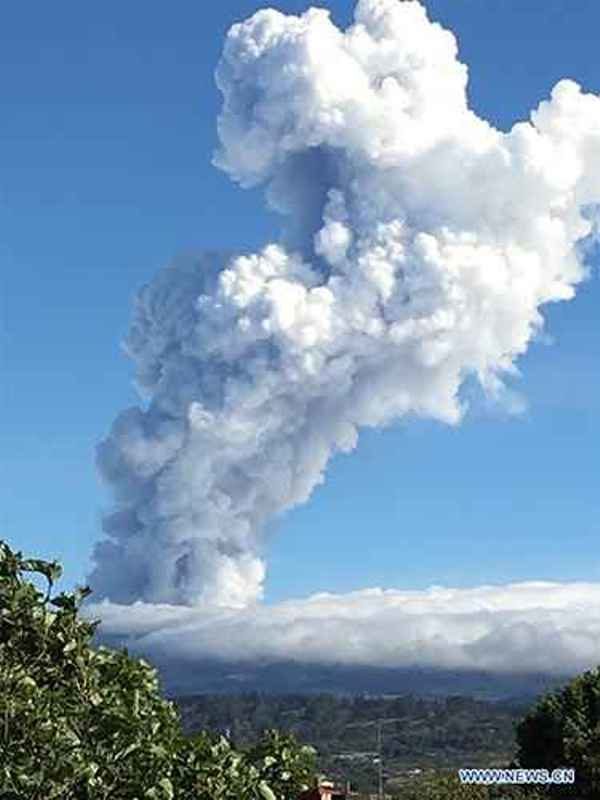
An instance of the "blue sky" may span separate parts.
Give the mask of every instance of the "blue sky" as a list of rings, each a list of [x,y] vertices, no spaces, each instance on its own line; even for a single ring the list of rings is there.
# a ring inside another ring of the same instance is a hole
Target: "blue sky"
[[[262,6],[257,2],[150,4],[135,1],[87,6],[64,0],[45,6],[28,1],[3,9],[0,85],[4,119],[0,136],[0,256],[2,263],[0,293],[0,422],[3,447],[0,499],[2,535],[25,552],[62,560],[69,584],[84,579],[106,499],[95,474],[94,449],[118,410],[135,402],[130,366],[118,347],[127,326],[133,292],[175,255],[205,248],[254,249],[277,234],[277,219],[266,211],[259,191],[241,191],[211,165],[220,99],[212,77],[227,27]],[[600,571],[594,548],[600,520],[599,469],[600,332],[596,321],[600,289],[595,279],[582,288],[575,301],[545,310],[553,345],[536,344],[522,361],[521,391],[529,400],[529,410],[518,419],[480,408],[457,430],[430,423],[402,424],[382,432],[366,432],[354,454],[336,457],[326,481],[307,506],[289,513],[272,542],[266,600],[273,601],[325,589],[344,591],[368,585],[423,587],[433,584],[466,586],[526,579],[598,580]],[[590,91],[600,92],[600,67],[596,54],[600,11],[593,3],[531,0],[515,3],[429,1],[430,14],[457,33],[462,60],[470,66],[470,99],[476,111],[504,130],[528,113],[561,77],[572,77]],[[328,3],[337,22],[349,21],[352,2]],[[304,10],[304,2],[274,3],[286,13]]]

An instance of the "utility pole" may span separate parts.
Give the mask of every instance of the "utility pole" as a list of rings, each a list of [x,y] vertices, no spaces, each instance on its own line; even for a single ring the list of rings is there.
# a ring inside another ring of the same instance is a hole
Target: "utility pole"
[[[397,718],[379,718],[375,720],[359,723],[352,723],[345,726],[345,728],[371,726],[376,726],[377,747],[378,761],[378,799],[383,800],[384,796],[384,775],[383,758],[382,743],[382,732],[383,725],[400,721],[404,721],[407,717],[399,717]]]
[[[379,800],[383,800],[383,770],[382,747],[382,724],[380,718],[377,721],[377,739],[378,761],[378,796]]]

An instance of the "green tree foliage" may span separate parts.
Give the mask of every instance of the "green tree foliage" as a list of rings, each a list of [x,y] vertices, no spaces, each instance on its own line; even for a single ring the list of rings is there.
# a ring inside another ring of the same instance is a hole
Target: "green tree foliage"
[[[421,779],[413,781],[410,785],[404,787],[398,796],[399,800],[488,800],[487,787],[462,785],[455,774],[439,774],[432,776],[426,776]]]
[[[268,732],[252,751],[237,753],[225,739],[202,734],[189,739],[183,735],[176,706],[161,697],[156,671],[143,660],[131,658],[126,652],[90,646],[97,623],[79,618],[80,603],[90,593],[88,588],[52,596],[53,585],[62,575],[58,563],[25,558],[0,540],[0,800],[197,800],[289,800],[312,776],[310,750],[298,746],[294,739]],[[46,591],[40,590],[28,576],[32,573],[46,580]]]
[[[246,754],[249,761],[259,769],[260,777],[262,781],[271,787],[277,797],[290,798],[297,797],[305,787],[313,783],[316,769],[316,755],[314,749],[307,746],[299,747],[294,737],[288,734],[283,734],[275,730],[267,730],[259,742],[248,750]]]
[[[521,787],[508,785],[498,786],[471,785],[461,784],[455,771],[451,773],[438,773],[434,775],[428,775],[405,786],[395,796],[396,800],[542,800],[544,794],[537,789],[525,789]]]
[[[174,698],[181,711],[184,729],[191,733],[200,730],[230,731],[236,746],[252,746],[267,727],[291,733],[300,740],[312,744],[318,751],[318,770],[343,785],[349,780],[355,790],[367,794],[377,792],[378,770],[372,758],[377,745],[375,727],[359,724],[379,718],[402,718],[384,728],[383,749],[387,793],[393,792],[393,785],[416,766],[426,770],[455,770],[465,765],[486,767],[507,765],[514,755],[516,724],[527,709],[524,703],[482,701],[467,697],[423,698],[407,695],[393,697],[337,696],[322,694],[294,694],[278,695],[249,692],[236,694],[205,694]]]
[[[600,798],[600,667],[576,678],[562,690],[550,693],[543,697],[517,727],[518,761],[522,767],[553,769],[563,767],[575,768],[576,774],[576,786],[555,786],[550,792],[552,797]]]

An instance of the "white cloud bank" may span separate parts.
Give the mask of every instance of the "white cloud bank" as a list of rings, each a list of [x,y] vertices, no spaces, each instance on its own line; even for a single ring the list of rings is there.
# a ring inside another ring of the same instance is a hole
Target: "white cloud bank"
[[[301,600],[292,600],[273,606],[260,605],[242,610],[226,609],[203,609],[169,605],[137,603],[126,607],[106,602],[86,607],[86,615],[103,620],[99,633],[116,637],[131,649],[161,663],[170,662],[184,668],[209,658],[227,662],[286,661],[295,660],[306,663],[386,667],[423,667],[500,672],[539,672],[564,676],[600,663],[600,584],[531,582],[501,586],[485,586],[472,589],[433,588],[423,591],[369,589],[346,594],[320,594]]]
[[[242,186],[265,185],[268,203],[283,215],[282,239],[260,250],[228,259],[208,256],[189,266],[165,268],[138,296],[127,344],[146,403],[121,413],[98,452],[100,470],[114,492],[115,509],[105,520],[106,539],[97,545],[91,582],[96,596],[122,605],[101,606],[105,629],[134,632],[143,647],[165,649],[190,658],[199,653],[315,659],[330,651],[350,662],[530,668],[578,667],[598,657],[600,587],[535,585],[412,593],[368,591],[342,597],[322,596],[271,608],[258,606],[265,574],[264,525],[310,496],[335,451],[352,451],[361,427],[380,426],[410,414],[457,423],[465,411],[458,392],[465,379],[475,377],[489,394],[503,396],[503,380],[543,326],[542,305],[571,298],[586,272],[579,243],[592,231],[581,210],[600,201],[600,97],[583,93],[574,81],[561,81],[529,118],[506,133],[494,129],[466,106],[467,68],[458,61],[454,35],[431,22],[419,2],[358,0],[354,23],[345,32],[334,27],[326,11],[313,9],[298,17],[265,9],[229,31],[216,77],[223,96],[216,164]]]

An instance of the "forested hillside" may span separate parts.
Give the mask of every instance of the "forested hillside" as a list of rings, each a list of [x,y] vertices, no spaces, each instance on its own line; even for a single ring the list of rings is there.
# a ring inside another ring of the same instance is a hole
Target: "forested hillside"
[[[182,713],[184,730],[189,733],[205,729],[228,733],[236,746],[243,746],[256,740],[262,730],[271,727],[295,733],[299,740],[317,747],[320,768],[329,774],[352,782],[356,788],[366,790],[373,787],[376,779],[376,731],[374,725],[360,725],[380,718],[400,718],[383,726],[383,753],[386,773],[389,778],[405,775],[412,770],[477,765],[488,766],[507,763],[513,755],[515,744],[515,725],[526,709],[517,703],[493,703],[465,697],[452,697],[444,699],[424,699],[413,696],[389,697],[343,697],[325,694],[311,695],[273,695],[250,693],[233,695],[200,695],[175,699]]]

